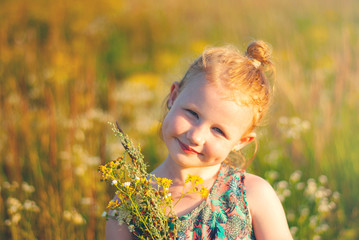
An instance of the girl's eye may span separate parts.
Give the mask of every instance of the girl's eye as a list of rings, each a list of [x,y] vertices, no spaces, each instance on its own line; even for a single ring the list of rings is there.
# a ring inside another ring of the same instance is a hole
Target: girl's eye
[[[186,110],[189,114],[197,119],[199,117],[197,113],[189,109],[186,109]]]
[[[220,129],[216,127],[213,128],[214,130],[215,131],[223,136],[225,136],[224,132]]]

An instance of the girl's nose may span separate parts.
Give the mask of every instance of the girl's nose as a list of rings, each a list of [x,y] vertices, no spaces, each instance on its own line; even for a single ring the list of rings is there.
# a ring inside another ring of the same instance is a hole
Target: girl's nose
[[[190,143],[191,144],[198,146],[196,145],[202,145],[204,144],[206,140],[206,136],[207,134],[205,128],[202,126],[194,126],[187,132],[186,136]]]

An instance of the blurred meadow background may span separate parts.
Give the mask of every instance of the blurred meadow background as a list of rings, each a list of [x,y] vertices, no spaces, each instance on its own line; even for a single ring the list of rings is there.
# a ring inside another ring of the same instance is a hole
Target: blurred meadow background
[[[180,79],[191,62],[206,47],[231,43],[243,51],[251,40],[261,39],[273,44],[273,59],[276,64],[275,97],[270,114],[259,130],[259,150],[248,171],[266,178],[274,187],[283,203],[294,239],[359,239],[359,190],[356,186],[359,182],[359,111],[359,2],[355,0],[319,0],[315,1],[261,0],[188,1],[160,0],[90,0],[84,1],[0,0],[0,239],[104,239],[105,218],[100,217],[113,193],[110,185],[99,181],[98,166],[121,155],[123,150],[108,125],[107,121],[117,121],[136,143],[140,143],[151,170],[166,157],[166,150],[158,135],[158,126],[163,110],[163,101],[172,82]],[[244,152],[249,158],[253,152],[253,146]]]

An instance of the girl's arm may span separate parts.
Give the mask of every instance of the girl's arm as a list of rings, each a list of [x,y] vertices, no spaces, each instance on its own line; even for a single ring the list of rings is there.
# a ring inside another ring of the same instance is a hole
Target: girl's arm
[[[248,205],[251,213],[253,226],[255,235],[257,240],[291,240],[293,239],[289,230],[284,210],[279,199],[276,194],[276,193],[269,183],[263,179],[257,176],[246,173],[246,189]]]
[[[127,225],[124,224],[120,225],[119,225],[117,221],[109,218],[106,224],[106,240],[133,240],[132,235],[128,229]]]

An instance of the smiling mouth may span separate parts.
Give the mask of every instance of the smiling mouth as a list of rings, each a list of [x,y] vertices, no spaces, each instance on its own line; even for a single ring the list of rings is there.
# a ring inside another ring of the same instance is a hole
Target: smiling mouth
[[[189,146],[188,145],[183,143],[179,140],[177,139],[181,148],[185,153],[190,154],[200,154],[200,153],[193,149]]]

